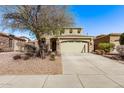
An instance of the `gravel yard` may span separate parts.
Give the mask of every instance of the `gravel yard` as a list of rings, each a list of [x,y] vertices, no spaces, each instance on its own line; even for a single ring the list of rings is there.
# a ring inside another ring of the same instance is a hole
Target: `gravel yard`
[[[48,56],[47,58],[43,60],[39,58],[32,58],[28,60],[21,60],[23,59],[17,60],[13,60],[13,58],[12,57],[17,54],[20,54],[16,52],[3,52],[5,53],[0,53],[0,75],[9,75],[7,74],[16,75],[32,75],[37,74],[35,75],[40,74],[48,74],[52,75],[57,74],[62,74],[62,68],[61,57],[56,57],[56,60],[54,61],[50,61]]]

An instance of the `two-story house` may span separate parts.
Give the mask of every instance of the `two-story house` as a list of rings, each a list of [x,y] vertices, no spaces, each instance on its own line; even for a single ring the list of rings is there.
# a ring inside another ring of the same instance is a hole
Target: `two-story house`
[[[93,36],[81,35],[82,32],[83,34],[83,29],[81,28],[64,28],[64,29],[63,33],[59,36],[54,38],[51,38],[51,48],[53,51],[57,51],[60,50],[62,54],[63,53],[83,53],[92,52],[94,49],[93,38],[94,38]]]

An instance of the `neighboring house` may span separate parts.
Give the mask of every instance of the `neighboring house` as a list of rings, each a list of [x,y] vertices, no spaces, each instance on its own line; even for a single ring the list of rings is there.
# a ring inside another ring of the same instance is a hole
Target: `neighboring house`
[[[26,41],[26,42],[30,42],[31,40],[28,38],[24,36],[20,36],[19,38],[27,40]]]
[[[2,33],[0,33],[0,50],[3,51],[3,50],[6,51],[12,51],[13,48],[12,43],[12,38],[6,34]]]
[[[24,39],[18,38],[20,37],[16,37],[13,35],[8,35],[4,33],[0,33],[0,49],[4,51],[23,51],[24,50],[23,46],[26,40]]]
[[[50,46],[53,52],[54,51],[61,51],[61,53],[83,53],[92,52],[94,49],[93,38],[94,38],[93,36],[89,36],[81,35],[82,31],[82,28],[64,28],[64,31],[63,32],[60,36],[51,38],[50,41]]]
[[[35,41],[31,41],[27,42],[27,44],[34,46],[35,46]]]
[[[25,46],[26,44],[29,45],[36,46],[35,43],[35,41],[32,41],[28,38],[24,36],[20,36],[22,37],[18,37],[25,40]]]
[[[112,34],[105,35],[101,35],[97,36],[94,40],[94,50],[95,50],[99,49],[98,45],[100,44],[98,43],[114,43],[115,44],[115,48],[114,48],[113,52],[116,52],[116,48],[119,44],[120,46],[119,41],[121,33],[110,33]]]
[[[17,37],[14,36],[12,42],[13,40],[13,51],[24,51],[24,45],[26,41],[27,40]]]

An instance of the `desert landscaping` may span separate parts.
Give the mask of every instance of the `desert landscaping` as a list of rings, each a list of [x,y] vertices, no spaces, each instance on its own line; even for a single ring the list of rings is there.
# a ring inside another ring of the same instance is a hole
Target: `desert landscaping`
[[[112,21],[121,17],[114,18],[113,16],[117,16],[118,12],[114,13],[117,15],[114,15],[112,12],[110,18],[108,16],[104,16],[105,13],[99,15],[97,9],[101,8],[105,8],[107,6],[65,6],[52,6],[44,5],[46,6],[38,5],[21,5],[17,6],[0,6],[1,12],[1,17],[3,21],[1,21],[1,27],[6,29],[0,32],[0,87],[3,88],[7,87],[32,88],[32,87],[43,88],[124,88],[124,31],[122,30],[124,26],[120,29],[115,29],[116,25],[110,23],[118,23]],[[91,15],[95,13],[91,12],[96,8],[97,13],[94,15]],[[86,15],[89,17],[82,16],[88,12],[86,11],[90,12]],[[76,15],[81,15],[79,16],[73,16],[72,12]],[[88,7],[91,8],[84,12]],[[122,17],[123,12],[123,11],[120,12]],[[76,13],[75,11],[79,10],[77,9],[81,10]],[[119,20],[122,22],[123,17]],[[74,20],[78,17],[78,21]],[[113,26],[108,28],[110,24]],[[87,19],[86,22],[83,17]],[[110,12],[106,12],[107,15]],[[91,22],[89,20],[91,16]],[[98,19],[97,20],[97,16],[98,14]]]
[[[58,74],[62,74],[62,70],[61,57],[56,57],[56,60],[54,61],[50,61],[48,56],[47,58],[43,60],[40,58],[31,58],[28,60],[24,60],[20,59],[16,60],[13,59],[13,56],[17,54],[20,54],[20,52],[2,52],[4,53],[0,53],[0,75],[31,75],[35,74],[35,75],[39,74],[43,75],[41,74],[54,74],[52,75]]]

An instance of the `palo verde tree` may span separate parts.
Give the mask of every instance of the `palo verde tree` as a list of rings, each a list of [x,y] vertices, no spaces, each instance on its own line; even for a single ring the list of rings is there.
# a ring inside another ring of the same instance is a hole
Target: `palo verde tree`
[[[46,35],[57,35],[61,33],[63,27],[71,26],[73,24],[73,20],[72,16],[68,11],[68,7],[66,6],[49,6],[31,5],[22,5],[20,6],[4,6],[3,8],[7,9],[6,10],[3,15],[3,22],[5,25],[7,27],[15,29],[20,29],[22,31],[30,31],[32,33],[36,36],[37,40],[39,40],[45,36]]]
[[[62,28],[64,27],[71,26],[73,23],[72,17],[68,11],[68,7],[66,6],[42,6],[38,5],[34,6],[30,5],[32,6],[25,5],[27,6],[22,5],[24,6],[9,6],[9,7],[7,6],[6,9],[10,11],[5,12],[3,15],[4,21],[3,21],[7,27],[10,27],[16,29],[21,29],[23,31],[25,29],[29,30],[34,33],[36,37],[38,40],[43,36],[45,35],[43,34],[55,35],[59,34]],[[13,11],[9,9],[12,9],[10,8],[8,8],[11,7],[13,7]]]

